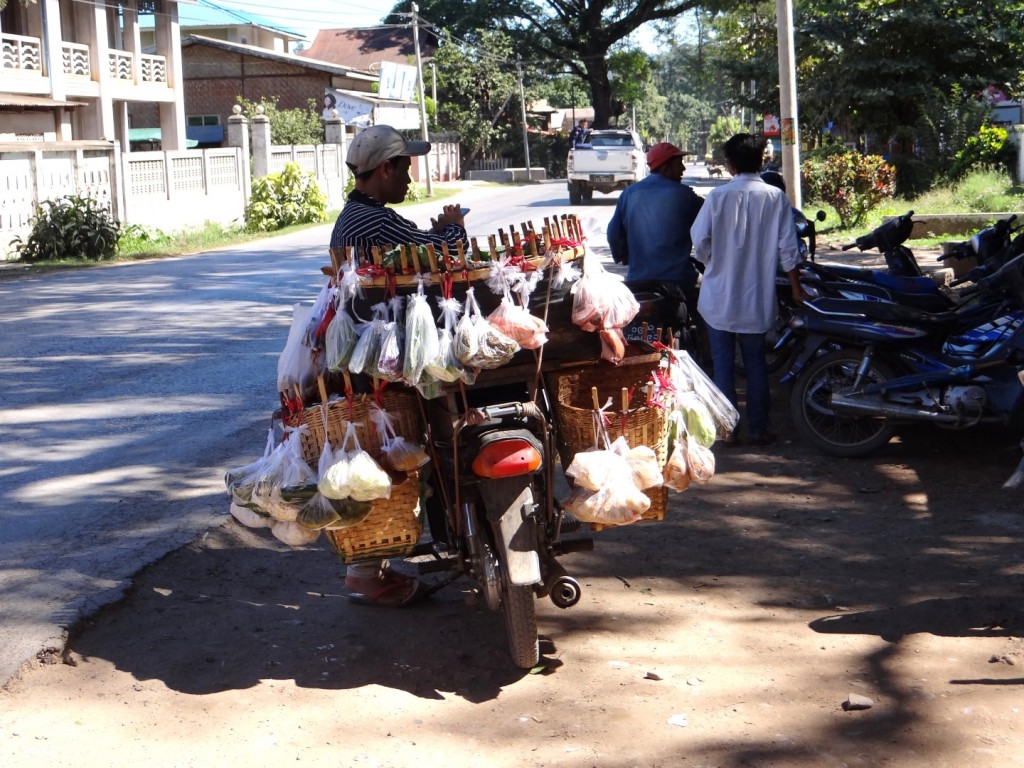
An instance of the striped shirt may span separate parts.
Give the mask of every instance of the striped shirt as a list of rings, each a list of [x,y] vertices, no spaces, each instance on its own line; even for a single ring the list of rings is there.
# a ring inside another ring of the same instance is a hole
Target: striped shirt
[[[456,224],[450,224],[440,233],[418,229],[415,224],[359,190],[353,190],[349,195],[348,200],[337,219],[331,235],[330,247],[355,247],[367,251],[374,246],[378,247],[411,244],[433,244],[438,247],[445,242],[454,252],[459,242],[468,247],[468,240],[465,228]]]

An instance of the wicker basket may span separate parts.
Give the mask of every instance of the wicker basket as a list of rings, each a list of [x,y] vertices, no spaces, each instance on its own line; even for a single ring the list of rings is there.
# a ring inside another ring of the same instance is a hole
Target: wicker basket
[[[344,528],[324,531],[330,546],[346,564],[361,560],[401,556],[412,552],[422,532],[422,518],[419,507],[420,486],[417,473],[412,473],[406,481],[393,487],[390,498],[372,501],[372,511],[364,521],[356,525]]]
[[[325,530],[325,534],[333,550],[347,563],[362,560],[405,555],[412,551],[421,535],[423,526],[419,506],[420,487],[417,473],[411,473],[406,481],[393,486],[390,498],[372,501],[370,515],[360,524],[336,530]],[[370,417],[373,396],[356,394],[353,398],[331,401],[326,409],[327,434],[334,448],[342,443],[348,422],[354,423],[361,447],[379,461],[383,438]],[[396,433],[409,441],[422,443],[424,439],[421,415],[415,391],[397,387],[385,389],[382,395],[382,407],[392,418]],[[315,469],[318,465],[324,442],[325,430],[325,409],[320,405],[313,405],[303,411],[302,422],[309,428],[300,435],[303,458]]]
[[[618,409],[604,411],[610,421],[607,430],[609,440],[613,441],[623,434],[631,446],[646,445],[653,449],[661,466],[667,461],[668,413],[665,409],[647,405],[646,385],[659,363],[659,355],[645,355],[624,361],[618,366],[600,364],[553,374],[548,379],[555,394],[555,409],[562,466],[568,466],[577,452],[595,447],[592,388],[597,387],[599,401],[603,404],[610,395]],[[640,520],[660,521],[664,519],[667,503],[667,491],[663,486],[643,490],[651,501],[651,505]],[[624,410],[621,392],[624,387],[630,395]],[[611,526],[590,524],[593,530],[600,530]]]

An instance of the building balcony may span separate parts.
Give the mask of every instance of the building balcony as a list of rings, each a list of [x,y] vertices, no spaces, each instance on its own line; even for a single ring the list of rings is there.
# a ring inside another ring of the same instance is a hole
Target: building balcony
[[[105,76],[112,85],[117,98],[128,100],[173,100],[173,94],[168,87],[166,56],[139,53],[106,48]],[[0,89],[23,93],[48,94],[50,90],[43,54],[42,41],[38,38],[0,33]],[[98,94],[99,74],[93,65],[93,53],[89,45],[62,41],[60,45],[61,65],[67,91],[70,95],[93,96]]]

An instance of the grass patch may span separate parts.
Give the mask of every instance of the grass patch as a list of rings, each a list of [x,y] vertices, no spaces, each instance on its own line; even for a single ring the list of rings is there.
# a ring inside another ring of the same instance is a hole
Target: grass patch
[[[858,237],[868,233],[881,224],[885,217],[902,215],[911,210],[918,214],[995,213],[1024,211],[1024,186],[1016,185],[1006,173],[992,169],[982,169],[973,172],[957,183],[934,189],[912,200],[893,199],[870,211],[862,224],[854,229],[839,228],[839,217],[831,207],[822,203],[805,203],[803,210],[809,219],[820,209],[825,211],[827,219],[817,225],[819,247],[851,243]],[[945,235],[911,240],[906,243],[911,247],[935,247],[950,240],[965,239],[972,233],[961,235]]]

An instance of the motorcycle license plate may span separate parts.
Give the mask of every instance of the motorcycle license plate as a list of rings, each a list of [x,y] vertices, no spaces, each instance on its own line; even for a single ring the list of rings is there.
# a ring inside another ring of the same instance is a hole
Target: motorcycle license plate
[[[591,174],[590,177],[591,182],[600,183],[610,183],[614,182],[614,174]]]

